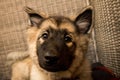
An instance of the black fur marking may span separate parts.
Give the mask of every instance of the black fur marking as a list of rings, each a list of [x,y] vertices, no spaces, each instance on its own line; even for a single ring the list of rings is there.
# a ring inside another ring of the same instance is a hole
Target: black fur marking
[[[67,32],[66,30],[55,30],[51,28],[49,30],[49,35],[48,39],[45,40],[43,44],[39,44],[39,40],[37,43],[37,53],[39,60],[39,65],[44,69],[51,72],[62,71],[68,69],[70,66],[74,57],[74,53],[76,46],[74,42],[73,43],[72,47],[68,47],[66,44],[65,40],[64,39],[64,35],[68,33]]]
[[[83,12],[83,13],[78,16],[74,22],[74,23],[76,26],[78,32],[84,34],[86,34],[90,29],[92,22],[92,11],[93,10],[89,9]],[[83,23],[85,24],[82,24]]]

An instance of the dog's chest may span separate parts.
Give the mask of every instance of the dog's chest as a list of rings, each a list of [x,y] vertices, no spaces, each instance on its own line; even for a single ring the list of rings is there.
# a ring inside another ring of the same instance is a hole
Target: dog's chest
[[[48,76],[46,76],[43,72],[39,71],[37,67],[34,65],[33,65],[31,69],[30,76],[30,80],[49,80]]]

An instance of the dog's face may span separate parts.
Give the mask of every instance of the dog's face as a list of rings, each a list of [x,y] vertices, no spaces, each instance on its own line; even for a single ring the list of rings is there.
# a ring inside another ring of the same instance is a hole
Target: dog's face
[[[52,17],[47,19],[46,19],[41,23],[40,27],[42,27],[39,29],[43,29],[42,34],[39,35],[37,42],[37,54],[39,59],[39,63],[41,67],[49,71],[59,71],[63,70],[61,71],[68,69],[71,64],[74,57],[74,54],[76,46],[75,37],[77,34],[76,35],[76,30],[74,26],[75,26],[69,19],[62,17],[64,18],[58,17]],[[45,28],[43,27],[46,26]]]
[[[64,71],[68,69],[71,65],[75,57],[75,54],[77,49],[79,45],[78,44],[80,36],[81,35],[85,35],[88,31],[90,28],[92,20],[92,10],[90,9],[88,9],[83,12],[73,21],[68,18],[60,16],[47,17],[47,18],[42,17],[41,15],[34,12],[33,13],[29,11],[32,11],[32,9],[28,8],[25,10],[28,12],[30,19],[32,28],[35,27],[34,30],[34,31],[31,35],[30,39],[32,40],[29,40],[36,43],[34,44],[36,49],[35,52],[39,66],[44,69],[51,72]]]

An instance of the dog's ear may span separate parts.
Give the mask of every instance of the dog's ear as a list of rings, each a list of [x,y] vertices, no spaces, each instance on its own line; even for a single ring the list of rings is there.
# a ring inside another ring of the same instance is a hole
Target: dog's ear
[[[80,13],[82,14],[79,14],[77,18],[75,20],[75,24],[77,27],[78,32],[82,34],[85,34],[89,32],[87,31],[89,31],[92,24],[92,14],[93,16],[92,12],[93,14],[92,7],[90,7],[85,9]]]
[[[28,7],[24,7],[25,13],[26,11],[29,17],[31,26],[33,26],[38,27],[41,22],[44,18],[44,17],[34,10]]]

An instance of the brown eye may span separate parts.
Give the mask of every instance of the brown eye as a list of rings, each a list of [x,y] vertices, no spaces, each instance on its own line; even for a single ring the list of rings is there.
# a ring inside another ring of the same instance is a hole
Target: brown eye
[[[49,35],[48,32],[46,32],[42,34],[42,38],[45,39],[47,39]]]
[[[69,35],[65,35],[64,40],[67,42],[72,42],[72,37]]]

